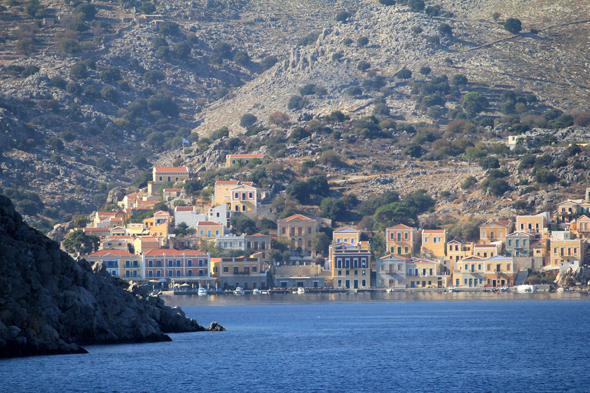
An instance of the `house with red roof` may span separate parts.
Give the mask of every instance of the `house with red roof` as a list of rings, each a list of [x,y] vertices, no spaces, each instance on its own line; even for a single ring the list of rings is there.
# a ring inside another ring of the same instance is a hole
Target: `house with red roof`
[[[289,217],[277,220],[277,233],[279,237],[283,237],[288,239],[290,243],[290,249],[293,253],[300,249],[303,254],[307,256],[311,255],[311,251],[312,246],[311,242],[314,234],[318,232],[320,227],[318,220],[300,214],[296,214]]]
[[[229,167],[241,161],[243,165],[244,164],[248,164],[251,160],[256,159],[258,159],[262,161],[264,158],[264,154],[230,154],[226,156],[226,167],[230,168]]]
[[[183,182],[189,179],[189,175],[190,175],[188,167],[153,167],[153,178],[151,182],[148,182],[148,194],[155,195],[159,190],[161,185],[168,183],[176,183]]]
[[[142,254],[142,263],[145,272],[144,277],[147,279],[159,279],[164,278],[169,279],[173,279],[175,283],[196,283],[204,287],[214,285],[215,279],[211,277],[210,270],[210,255],[199,251],[189,250],[159,249],[153,249]]]
[[[422,240],[421,253],[423,254],[430,255],[433,257],[444,258],[446,250],[446,230],[442,229],[441,230],[435,229],[423,229],[421,236]]]
[[[508,234],[512,233],[513,227],[513,222],[508,220],[501,221],[495,221],[489,222],[480,226],[480,242],[486,244],[493,242],[500,241],[505,242]]]
[[[387,251],[399,255],[413,255],[417,253],[420,245],[420,234],[417,228],[407,226],[403,224],[399,224],[386,229],[386,235]]]
[[[105,249],[89,254],[85,259],[92,263],[100,262],[104,265],[108,272],[112,276],[131,279],[142,279],[142,274],[141,257],[137,255],[132,254],[127,251],[118,249]]]

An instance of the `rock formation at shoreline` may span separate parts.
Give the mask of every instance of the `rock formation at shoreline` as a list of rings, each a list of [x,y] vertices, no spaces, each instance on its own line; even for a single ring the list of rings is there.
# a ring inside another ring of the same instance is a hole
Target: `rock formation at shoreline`
[[[111,277],[100,263],[92,266],[85,260],[77,262],[61,250],[58,244],[24,223],[9,198],[0,194],[0,358],[39,355],[77,353],[86,353],[80,345],[91,344],[155,342],[172,340],[165,333],[225,330],[214,322],[208,329],[186,317],[180,307],[168,308],[160,298],[149,296],[138,287],[118,278]]]

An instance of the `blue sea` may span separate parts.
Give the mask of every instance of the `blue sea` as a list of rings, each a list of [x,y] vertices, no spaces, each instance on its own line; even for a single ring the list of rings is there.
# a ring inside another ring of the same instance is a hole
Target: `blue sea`
[[[579,293],[547,294],[478,293],[474,294],[394,293],[390,294],[335,294],[215,296],[202,297],[180,296],[165,299],[169,305],[181,305],[187,315],[206,325],[215,320],[227,328],[227,332],[209,332],[171,335],[174,342],[128,345],[88,346],[89,354],[0,360],[0,392],[359,392],[590,392],[590,297]]]

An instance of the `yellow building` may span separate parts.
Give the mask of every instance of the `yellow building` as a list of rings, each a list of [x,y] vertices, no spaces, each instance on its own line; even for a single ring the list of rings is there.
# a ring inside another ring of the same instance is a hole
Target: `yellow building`
[[[430,254],[433,258],[434,257],[444,258],[446,250],[446,230],[431,230],[424,229],[422,232],[422,240],[421,253],[426,255]]]
[[[143,223],[128,223],[126,226],[128,235],[133,236],[142,236],[147,235],[149,234],[149,230],[145,228]]]
[[[485,287],[497,287],[512,286],[514,285],[514,281],[518,273],[518,269],[514,265],[513,259],[505,256],[495,256],[491,258],[484,259],[485,271]]]
[[[145,236],[136,238],[133,244],[134,246],[135,254],[138,255],[145,253],[151,250],[158,249],[160,248],[160,242],[158,238],[150,236]]]
[[[259,202],[261,198],[261,192],[259,188],[250,185],[242,184],[235,187],[230,190],[230,204],[227,209],[236,212],[245,212],[255,210],[258,208]]]
[[[450,275],[442,274],[441,262],[418,258],[413,258],[406,264],[407,270],[406,280],[408,288],[446,288],[450,279]]]
[[[134,240],[132,237],[122,236],[112,237],[112,236],[104,239],[100,241],[100,250],[117,250],[128,251],[130,244],[132,247]]]
[[[549,212],[544,212],[536,215],[529,215],[517,216],[516,221],[516,230],[520,232],[531,233],[537,233],[541,235],[545,234],[547,228],[549,224]]]
[[[229,167],[241,161],[243,165],[244,164],[248,164],[251,160],[256,159],[263,160],[264,158],[264,154],[230,154],[226,156],[226,167],[230,168]]]
[[[480,241],[485,244],[488,244],[492,242],[500,241],[505,242],[506,236],[512,232],[512,226],[513,226],[511,221],[494,221],[480,226]]]
[[[485,286],[485,267],[484,258],[476,256],[469,256],[455,263],[452,276],[452,282],[455,287],[460,288],[481,287]]]
[[[420,240],[420,235],[417,228],[407,226],[402,224],[399,224],[386,229],[386,239],[388,252],[399,255],[412,255],[417,253],[418,251]]]
[[[319,221],[300,214],[297,214],[277,221],[277,236],[288,239],[290,243],[290,251],[296,251],[299,247],[304,254],[305,255],[311,255],[311,242],[313,237],[319,230]]]
[[[474,249],[473,254],[474,256],[478,256],[483,258],[487,258],[496,256],[500,254],[502,249],[502,242],[496,242],[491,244],[479,244],[475,245],[473,249]]]
[[[343,289],[365,289],[370,287],[371,283],[371,255],[369,241],[358,241],[354,244],[348,243],[335,243],[329,247],[329,257],[332,273],[332,284],[334,288]]]
[[[126,215],[123,211],[119,211],[115,212],[96,212],[92,225],[92,227],[97,228],[111,228],[123,224],[125,219]]]
[[[590,219],[587,215],[583,215],[570,225],[570,231],[579,238],[584,239],[590,239]]]
[[[216,237],[224,235],[224,226],[220,223],[208,221],[199,221],[196,225],[196,233],[199,238],[206,241],[215,240]]]
[[[211,258],[211,276],[217,279],[218,287],[224,289],[234,289],[238,287],[245,289],[263,289],[267,288],[267,272],[265,271],[263,262],[258,258],[236,257],[238,258]]]
[[[167,183],[176,183],[183,182],[189,179],[189,169],[186,167],[153,167],[153,178],[151,182],[148,182],[148,194],[155,195],[159,190],[161,185]]]
[[[581,265],[585,262],[586,245],[586,241],[582,239],[575,239],[570,232],[562,231],[557,231],[552,233],[550,240],[550,262],[549,266],[553,268],[558,268],[561,266],[569,266],[573,265],[577,267]]]
[[[149,235],[159,237],[167,237],[169,233],[170,219],[170,213],[163,211],[157,211],[153,217],[149,218],[143,220],[143,224],[145,228],[149,230]]]
[[[336,244],[343,243],[354,245],[358,244],[360,240],[360,232],[356,230],[349,227],[344,227],[346,228],[341,228],[333,231],[333,240]]]
[[[447,251],[446,255],[448,259],[455,262],[473,255],[473,251],[474,249],[475,243],[471,242],[460,242],[456,240],[453,240],[447,243]]]
[[[124,278],[132,278],[141,279],[141,257],[122,250],[114,249],[110,249],[108,250],[101,250],[93,253],[87,256],[86,259],[91,262],[101,262],[106,268],[109,273],[114,276]]]
[[[252,186],[253,182],[241,182],[237,180],[231,180],[227,181],[216,181],[214,189],[214,195],[213,204],[216,206],[223,204],[227,204],[228,210],[231,210],[232,202],[232,189],[242,185],[248,186]]]

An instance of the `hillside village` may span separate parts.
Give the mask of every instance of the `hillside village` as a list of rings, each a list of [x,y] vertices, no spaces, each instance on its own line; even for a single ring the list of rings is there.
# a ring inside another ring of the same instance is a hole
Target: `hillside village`
[[[188,167],[153,167],[152,178],[144,189],[125,195],[113,210],[96,212],[83,227],[72,229],[62,243],[64,250],[94,263],[100,263],[114,276],[160,288],[203,289],[229,291],[240,287],[246,290],[298,288],[343,290],[466,289],[498,290],[525,283],[571,285],[586,285],[588,278],[583,267],[588,261],[588,241],[590,234],[590,187],[582,199],[560,201],[554,210],[491,220],[471,229],[479,232],[478,240],[464,241],[454,238],[446,228],[428,229],[395,222],[395,215],[388,222],[392,224],[379,233],[347,225],[332,227],[337,222],[327,218],[298,213],[279,218],[280,211],[271,202],[274,193],[253,183],[236,180],[217,180],[210,199],[187,205],[184,185],[194,179]],[[265,154],[228,154],[222,168],[262,161]]]

